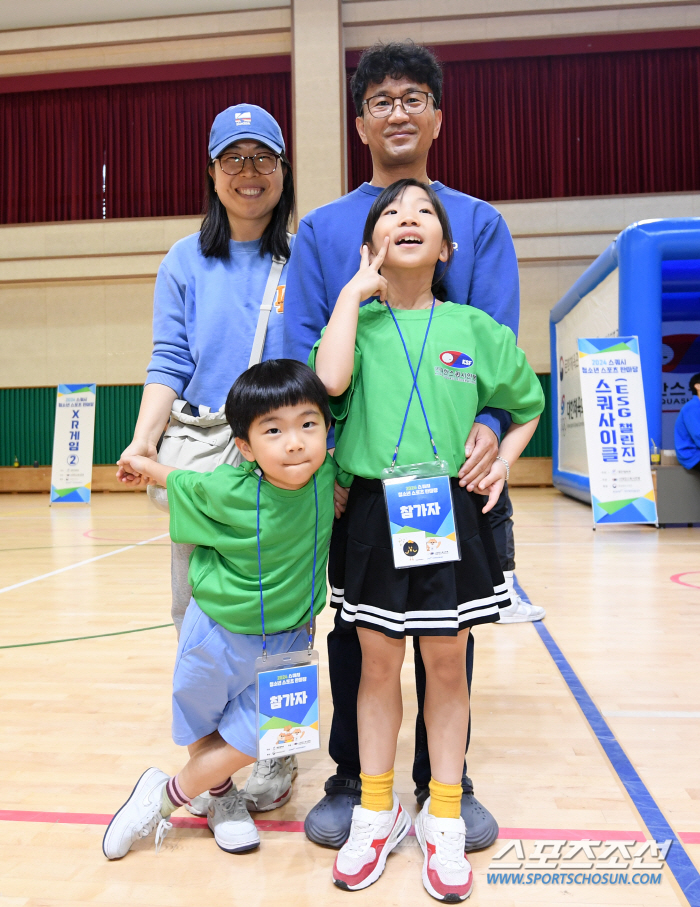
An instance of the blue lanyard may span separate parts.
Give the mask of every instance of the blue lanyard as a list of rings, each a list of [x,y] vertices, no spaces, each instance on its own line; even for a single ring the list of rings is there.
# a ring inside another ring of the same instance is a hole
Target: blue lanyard
[[[263,640],[263,657],[267,657],[266,644],[266,637],[264,615],[260,536],[260,492],[262,480],[262,474],[258,478],[257,495],[257,512],[256,517],[258,562],[262,636]],[[313,645],[313,624],[315,589],[315,579],[317,560],[317,545],[319,512],[316,474],[314,474],[315,516],[314,551],[312,580],[308,648],[310,652]]]
[[[436,299],[433,297],[428,324],[422,346],[417,368],[414,372],[407,346],[394,312],[387,299],[386,305],[393,319],[401,339],[413,380],[412,386],[399,437],[394,453],[391,465],[393,471],[398,455],[399,449],[403,436],[414,392],[415,391],[418,397],[425,421],[431,444],[436,460],[440,460],[438,454],[420,391],[417,384],[418,375],[422,362],[434,311]]]

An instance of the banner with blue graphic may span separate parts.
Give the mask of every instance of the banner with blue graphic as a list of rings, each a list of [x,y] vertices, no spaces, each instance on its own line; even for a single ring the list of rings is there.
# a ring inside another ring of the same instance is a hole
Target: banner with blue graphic
[[[274,758],[319,748],[319,705],[317,653],[302,653],[302,663],[265,670],[258,667],[257,689],[258,759]],[[270,656],[269,661],[273,664],[276,656]],[[259,663],[265,664],[262,659],[257,659]]]
[[[91,495],[96,392],[96,384],[60,384],[57,390],[50,503],[89,503]]]
[[[587,453],[594,523],[657,523],[657,511],[651,471],[648,432],[638,337],[578,339],[580,377]]]
[[[383,479],[387,510],[389,518],[395,567],[401,568],[459,560],[460,554],[456,535],[449,475],[429,476],[413,476]]]

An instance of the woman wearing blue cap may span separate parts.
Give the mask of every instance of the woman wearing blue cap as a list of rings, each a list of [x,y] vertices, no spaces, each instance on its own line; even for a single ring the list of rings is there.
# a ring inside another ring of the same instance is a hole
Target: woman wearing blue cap
[[[239,457],[223,409],[230,386],[251,364],[283,356],[283,310],[286,268],[294,238],[287,231],[294,208],[293,176],[280,126],[267,111],[253,104],[238,104],[216,115],[209,138],[204,219],[199,232],[176,242],[160,265],[155,285],[153,335],[154,345],[133,440],[118,462],[118,479],[136,486],[141,480],[128,472],[127,457],[144,455],[171,466],[205,472],[222,463],[237,464]],[[296,758],[258,762],[244,790],[260,810],[275,809],[291,797]],[[172,589],[172,615],[178,634],[193,591],[187,580],[189,561],[194,546],[173,544],[171,567]],[[207,796],[194,800],[190,811],[206,816]],[[155,502],[167,510],[167,499],[159,499],[154,493]],[[159,439],[167,422],[168,426],[158,450]]]

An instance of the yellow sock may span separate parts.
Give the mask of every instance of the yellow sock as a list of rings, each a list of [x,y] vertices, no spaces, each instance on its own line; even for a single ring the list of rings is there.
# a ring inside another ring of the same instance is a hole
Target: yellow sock
[[[387,772],[379,775],[373,775],[360,774],[362,789],[361,804],[363,808],[374,811],[387,811],[393,809],[393,788],[394,772],[393,768]]]
[[[438,818],[459,818],[462,794],[462,788],[461,784],[444,784],[432,778],[429,783],[430,797],[429,813]]]

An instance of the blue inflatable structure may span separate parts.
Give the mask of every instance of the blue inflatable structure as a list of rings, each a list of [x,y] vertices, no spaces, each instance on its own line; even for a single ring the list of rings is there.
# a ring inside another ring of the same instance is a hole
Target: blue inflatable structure
[[[639,222],[625,229],[576,282],[550,312],[553,461],[553,482],[561,491],[590,503],[590,495],[578,363],[577,339],[581,337],[638,336],[649,434],[657,448],[673,448],[673,425],[680,407],[689,399],[688,378],[700,370],[700,217]]]

